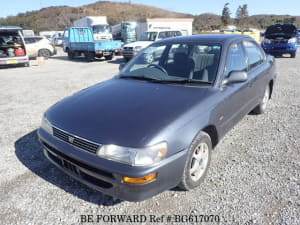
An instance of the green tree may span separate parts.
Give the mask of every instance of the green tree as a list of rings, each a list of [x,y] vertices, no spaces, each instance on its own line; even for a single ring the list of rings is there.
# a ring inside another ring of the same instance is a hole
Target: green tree
[[[222,13],[221,20],[223,25],[226,26],[228,25],[230,21],[230,17],[231,13],[229,7],[228,8],[229,4],[230,3],[226,3],[224,6],[223,11],[222,9]]]
[[[248,16],[249,18],[248,5],[246,4],[242,5],[241,7],[241,4],[238,8],[236,12],[236,24],[239,26],[245,27],[243,26],[247,25],[248,27]]]

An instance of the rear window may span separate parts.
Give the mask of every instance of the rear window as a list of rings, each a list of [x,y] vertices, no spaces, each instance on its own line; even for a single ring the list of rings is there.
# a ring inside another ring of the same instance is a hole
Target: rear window
[[[18,44],[23,44],[23,42],[21,36],[16,32],[0,32],[0,46],[4,46]]]

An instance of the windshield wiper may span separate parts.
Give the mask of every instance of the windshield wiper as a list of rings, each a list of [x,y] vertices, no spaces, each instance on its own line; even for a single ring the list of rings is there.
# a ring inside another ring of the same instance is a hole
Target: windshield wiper
[[[169,83],[185,84],[204,84],[211,85],[212,83],[213,82],[203,80],[187,79],[182,79],[178,80],[164,80],[160,82]]]
[[[119,76],[119,78],[126,79],[131,79],[142,80],[151,81],[160,82],[161,80],[155,78],[144,76],[143,76],[128,75],[124,76]]]

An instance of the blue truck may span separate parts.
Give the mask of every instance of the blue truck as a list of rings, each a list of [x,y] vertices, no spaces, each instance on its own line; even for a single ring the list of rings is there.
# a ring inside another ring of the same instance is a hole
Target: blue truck
[[[264,35],[264,40],[262,43],[262,47],[267,54],[270,54],[276,56],[280,56],[284,54],[290,54],[291,58],[295,58],[296,56],[297,49],[298,45],[297,36],[297,28],[292,24],[275,24],[268,27]]]
[[[64,33],[63,47],[64,51],[68,53],[69,60],[79,56],[84,55],[87,61],[92,61],[96,58],[104,57],[107,61],[113,59],[115,53],[120,51],[122,45],[121,41],[95,41],[94,38],[92,29],[88,27],[72,27],[66,29]]]

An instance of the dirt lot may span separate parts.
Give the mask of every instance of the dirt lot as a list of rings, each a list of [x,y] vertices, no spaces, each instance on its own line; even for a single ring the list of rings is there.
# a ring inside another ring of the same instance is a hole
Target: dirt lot
[[[149,222],[150,215],[158,216],[173,215],[172,220],[174,224],[188,224],[183,221],[174,223],[174,215],[219,215],[221,224],[262,225],[268,224],[289,225],[300,225],[300,84],[300,59],[280,58],[276,59],[280,74],[267,113],[261,116],[248,115],[223,139],[214,152],[212,159],[212,164],[205,182],[198,188],[189,192],[183,192],[176,189],[167,191],[151,199],[136,203],[117,200],[93,190],[67,176],[47,161],[43,154],[37,138],[36,130],[39,126],[44,110],[59,100],[93,84],[110,78],[117,73],[121,57],[110,62],[100,61],[89,63],[80,60],[70,61],[62,54],[47,61],[44,66],[35,66],[36,62],[32,61],[32,66],[28,68],[14,68],[0,69],[0,148],[1,152],[0,163],[0,224],[65,224],[79,224],[83,215],[104,215],[147,215],[147,221],[143,224],[166,224],[166,222]],[[101,220],[98,224],[111,224]]]

